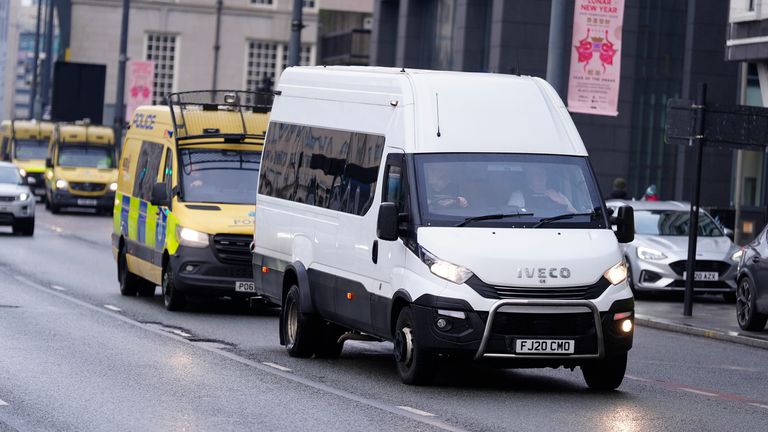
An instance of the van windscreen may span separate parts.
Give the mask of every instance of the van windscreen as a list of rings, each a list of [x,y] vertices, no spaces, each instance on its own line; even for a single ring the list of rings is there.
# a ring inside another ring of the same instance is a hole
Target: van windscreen
[[[190,202],[232,204],[255,204],[256,196],[256,186],[258,179],[261,151],[228,150],[203,148],[181,149],[179,154],[181,164],[180,177],[184,202]]]
[[[415,154],[417,196],[422,224],[433,226],[455,226],[470,218],[487,218],[468,225],[472,227],[479,226],[532,227],[543,219],[563,215],[577,215],[548,223],[546,227],[570,228],[607,228],[600,196],[586,157],[552,155],[459,153],[455,154]]]
[[[79,144],[75,145],[69,144],[59,146],[58,155],[58,165],[64,167],[84,167],[104,169],[115,168],[113,150],[112,146],[96,146],[84,144]]]
[[[15,139],[15,159],[24,160],[42,160],[46,159],[48,150],[48,140],[28,139]]]

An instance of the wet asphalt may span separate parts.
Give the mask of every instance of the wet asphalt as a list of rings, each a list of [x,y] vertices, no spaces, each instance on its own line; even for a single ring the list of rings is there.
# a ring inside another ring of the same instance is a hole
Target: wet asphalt
[[[275,430],[571,430],[609,431],[670,430],[729,430],[762,431],[768,429],[768,351],[712,340],[638,327],[625,381],[618,391],[600,394],[588,391],[578,370],[491,370],[474,367],[443,366],[431,388],[401,385],[394,367],[390,343],[348,342],[339,360],[290,359],[278,343],[276,309],[223,300],[194,302],[187,311],[174,313],[164,310],[158,288],[155,298],[125,298],[119,294],[110,242],[112,218],[81,213],[52,216],[39,205],[35,238],[16,237],[0,228],[0,430],[103,430],[182,431]]]

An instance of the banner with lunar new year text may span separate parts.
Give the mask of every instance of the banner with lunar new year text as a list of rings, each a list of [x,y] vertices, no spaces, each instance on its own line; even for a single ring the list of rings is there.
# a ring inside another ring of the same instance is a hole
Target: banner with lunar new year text
[[[575,0],[573,33],[568,91],[568,108],[571,112],[611,116],[618,116],[618,101],[619,93],[622,34],[624,7],[624,0]]]

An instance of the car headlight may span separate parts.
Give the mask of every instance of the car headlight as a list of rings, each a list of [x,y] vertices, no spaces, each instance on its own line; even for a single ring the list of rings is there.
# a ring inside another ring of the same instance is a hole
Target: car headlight
[[[59,189],[66,189],[68,185],[68,183],[66,180],[62,179],[58,179],[55,183],[56,188]]]
[[[29,194],[25,192],[23,192],[18,196],[18,200],[21,201],[25,201],[29,198]]]
[[[199,248],[203,248],[209,246],[209,235],[186,227],[176,226],[176,234],[179,244],[190,247]]]
[[[19,172],[22,177],[26,177],[27,173],[25,169],[21,168],[19,168]]]
[[[667,258],[667,255],[660,251],[653,249],[640,246],[642,247],[638,247],[636,251],[638,258],[645,260],[654,261],[661,260]]]
[[[465,268],[440,259],[422,247],[420,247],[419,250],[420,259],[427,265],[432,273],[441,278],[457,284],[464,284],[473,274],[471,271]]]
[[[743,249],[739,249],[738,251],[734,252],[731,256],[731,260],[735,262],[740,262],[743,255]]]
[[[617,285],[621,283],[626,280],[628,273],[627,265],[623,260],[606,271],[603,275],[612,285]]]
[[[118,185],[116,182],[112,182],[109,187],[110,191],[116,191],[118,187]]]

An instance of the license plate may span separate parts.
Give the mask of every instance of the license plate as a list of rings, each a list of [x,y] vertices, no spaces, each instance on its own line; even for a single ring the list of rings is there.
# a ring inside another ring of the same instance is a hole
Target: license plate
[[[574,340],[553,340],[531,339],[517,339],[515,342],[515,352],[519,354],[570,354],[574,353],[575,344]]]
[[[719,276],[717,272],[695,272],[694,275],[694,280],[697,281],[717,281]],[[687,272],[683,272],[683,278],[686,279],[687,277]]]
[[[77,199],[77,204],[80,206],[96,206],[97,204],[97,200],[95,199]]]
[[[35,188],[34,190],[34,194],[37,195],[45,195],[46,190],[44,189],[46,188]]]
[[[256,292],[255,286],[254,282],[250,282],[238,281],[235,286],[235,291],[238,292]]]

